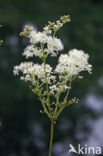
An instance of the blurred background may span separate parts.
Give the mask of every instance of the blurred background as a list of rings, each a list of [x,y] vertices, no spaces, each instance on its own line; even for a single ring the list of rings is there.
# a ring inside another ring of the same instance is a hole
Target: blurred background
[[[18,64],[26,59],[21,55],[28,42],[25,38],[21,38],[19,34],[23,29],[25,25],[33,25],[38,30],[42,30],[42,27],[46,24],[48,20],[52,21],[56,21],[61,15],[69,14],[71,17],[71,22],[67,24],[58,32],[57,36],[61,39],[64,44],[65,48],[64,53],[73,48],[82,49],[87,52],[91,56],[89,61],[93,66],[93,74],[91,75],[84,73],[84,79],[80,80],[76,80],[73,84],[70,96],[73,97],[75,96],[80,99],[79,104],[75,105],[71,105],[67,110],[66,108],[59,118],[55,127],[54,141],[53,150],[53,156],[68,156],[69,146],[70,142],[76,148],[78,144],[90,146],[99,146],[103,148],[103,76],[103,0],[31,0],[20,0],[22,1],[14,0],[0,0],[0,22],[3,26],[0,30],[0,39],[3,39],[4,42],[2,46],[0,46],[0,124],[1,122],[0,131],[0,156],[47,156],[48,154],[50,126],[49,120],[47,118],[44,114],[40,114],[41,104],[35,95],[31,91],[28,86],[17,77],[13,77],[13,66]],[[57,63],[57,59],[53,58],[49,58],[49,63],[55,65]],[[70,156],[75,156],[71,152]]]

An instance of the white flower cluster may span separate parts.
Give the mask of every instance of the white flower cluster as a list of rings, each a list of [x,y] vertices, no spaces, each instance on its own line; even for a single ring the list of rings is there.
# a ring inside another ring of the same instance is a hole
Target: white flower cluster
[[[55,70],[55,72],[59,73],[60,74],[69,78],[70,77],[71,77],[79,75],[80,72],[83,71],[89,71],[87,72],[91,73],[92,67],[88,62],[89,55],[84,53],[84,51],[75,49],[71,50],[70,50],[68,54],[62,54],[59,59],[59,62]]]
[[[91,73],[92,67],[88,62],[89,55],[84,53],[84,51],[75,49],[71,50],[70,50],[68,54],[61,54],[59,58],[59,62],[56,67],[53,73],[52,68],[50,65],[46,64],[46,68],[47,78],[48,84],[51,86],[49,86],[51,94],[57,94],[58,92],[62,92],[67,90],[68,88],[67,82],[72,78],[75,76],[78,76],[79,78],[83,78],[80,76],[79,75],[81,71],[87,71],[90,73]],[[36,64],[31,63],[33,62],[23,62],[25,63],[21,63],[19,66],[15,66],[14,69],[14,75],[18,75],[20,71],[21,72],[23,73],[23,76],[21,76],[21,79],[27,81],[31,81],[33,85],[37,80],[43,82],[45,82],[45,76],[44,67],[44,63],[40,64],[42,65]],[[27,54],[28,52],[28,56],[32,56],[35,52],[33,46],[32,44],[32,46],[28,46],[27,49],[24,54]],[[59,75],[59,82],[56,82],[56,78],[57,79],[55,75],[57,72]],[[32,52],[32,53],[30,52],[31,50]]]
[[[23,53],[23,54],[27,59],[34,56],[39,56],[37,57],[41,58],[42,64],[36,64],[32,62],[24,62],[19,65],[14,67],[14,75],[21,75],[21,80],[23,80],[27,82],[30,82],[30,87],[32,90],[34,94],[38,95],[43,107],[43,111],[40,112],[44,113],[48,114],[47,115],[50,119],[52,124],[55,124],[57,119],[62,111],[69,105],[74,103],[78,103],[78,99],[75,98],[75,97],[68,101],[69,91],[70,93],[72,81],[76,78],[82,78],[81,73],[83,71],[88,71],[90,74],[92,70],[92,65],[88,63],[89,55],[84,52],[85,51],[74,49],[70,50],[67,54],[62,54],[60,55],[58,63],[55,69],[51,69],[53,68],[48,64],[46,64],[48,56],[49,55],[53,56],[57,56],[57,53],[62,50],[64,48],[62,43],[61,40],[56,37],[56,32],[66,23],[70,22],[70,18],[69,15],[65,15],[60,17],[60,19],[55,22],[50,22],[49,20],[48,24],[44,27],[42,32],[37,32],[37,31],[32,28],[34,27],[25,26],[24,31],[20,33],[21,36],[25,36],[29,38],[30,43],[26,48]],[[64,91],[64,98],[61,98],[61,96]]]
[[[22,72],[23,74],[23,76],[21,76],[22,81],[23,80],[32,82],[32,84],[36,84],[34,83],[41,81],[41,82],[45,82],[45,77],[44,68],[44,64],[42,63],[41,65],[37,64],[33,64],[32,62],[23,62],[25,63],[21,63],[20,65],[14,67],[14,75],[19,75],[19,72]],[[48,83],[50,83],[51,79],[52,80],[56,78],[50,74],[52,74],[52,67],[49,66],[51,65],[46,64],[46,68],[47,76]]]
[[[46,63],[47,56],[50,54],[52,56],[57,56],[58,51],[63,50],[63,45],[60,39],[56,38],[55,35],[56,31],[60,29],[64,24],[70,21],[70,19],[68,15],[66,16],[59,17],[61,18],[55,22],[51,22],[49,21],[47,26],[44,27],[42,32],[39,32],[32,28],[34,27],[25,26],[24,32],[20,32],[22,36],[26,36],[28,37],[30,41],[30,45],[26,47],[26,48],[23,53],[23,54],[27,59],[34,56],[38,56],[42,59],[43,63],[41,65],[39,64],[35,64],[31,62],[26,62],[22,63],[18,66],[14,66],[14,75],[18,75],[20,71],[21,72],[23,73],[23,76],[21,76],[21,79],[26,81],[30,81],[33,85],[39,85],[44,84],[46,85],[46,89],[49,90],[52,95],[56,95],[71,88],[72,87],[68,85],[72,79],[73,81],[75,77],[83,78],[80,76],[80,72],[84,71],[88,71],[91,74],[92,66],[88,63],[89,55],[84,52],[85,51],[74,49],[69,51],[68,54],[61,54],[59,58],[59,61],[55,69],[53,71],[51,66],[47,64]]]
[[[32,45],[28,45],[30,46],[27,46],[23,53],[23,57],[24,55],[27,59],[31,57],[36,56],[42,57],[42,49],[37,48],[39,47],[35,47]]]
[[[79,76],[80,72],[83,71],[89,71],[87,72],[91,73],[92,67],[88,62],[89,55],[84,53],[84,51],[75,49],[71,50],[70,50],[68,54],[61,54],[59,58],[59,62],[56,67],[54,71],[54,72],[59,74],[59,81],[51,86],[50,87],[51,92],[52,94],[56,94],[57,96],[58,92],[63,92],[65,91],[70,87],[67,85],[68,81],[73,80],[74,77],[77,76],[79,77],[77,78],[82,78],[82,76]]]
[[[62,43],[61,40],[55,37],[56,32],[66,23],[70,22],[70,18],[69,15],[63,15],[65,16],[61,16],[60,19],[55,22],[51,22],[49,21],[47,26],[44,27],[42,32],[39,32],[34,29],[32,28],[34,27],[29,26],[25,26],[24,31],[19,34],[22,36],[27,36],[30,40],[30,45],[24,50],[23,55],[27,58],[35,56],[39,56],[40,58],[44,58],[44,57],[49,55],[50,54],[52,56],[56,56],[59,50],[60,51],[64,49],[62,48],[64,48]]]
[[[62,82],[59,82],[55,84],[50,86],[50,92],[53,96],[54,94],[56,97],[59,92],[61,93],[64,92],[68,89],[68,85],[67,87],[66,83]]]
[[[23,55],[27,57],[26,58],[32,57],[35,56],[43,57],[43,55],[47,55],[50,54],[52,56],[56,56],[58,52],[59,51],[63,50],[63,45],[60,39],[59,39],[55,37],[53,37],[42,32],[38,32],[34,30],[33,30],[29,32],[29,36],[31,45],[27,47],[24,51]]]

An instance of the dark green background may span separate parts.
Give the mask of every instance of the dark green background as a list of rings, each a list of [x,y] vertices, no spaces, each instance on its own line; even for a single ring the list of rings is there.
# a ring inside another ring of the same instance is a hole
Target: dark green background
[[[39,110],[42,108],[40,103],[35,95],[33,95],[27,84],[19,80],[19,78],[13,76],[13,66],[19,64],[20,62],[25,60],[21,53],[28,43],[26,39],[20,37],[19,34],[22,31],[25,24],[30,24],[35,25],[38,30],[42,30],[42,27],[49,21],[47,20],[53,21],[57,20],[61,15],[69,14],[71,18],[71,22],[67,24],[58,32],[57,36],[60,37],[65,47],[64,53],[73,48],[82,49],[87,52],[90,56],[90,62],[93,66],[93,74],[91,75],[84,73],[84,80],[76,80],[73,84],[71,93],[71,97],[75,96],[80,99],[79,105],[72,105],[62,113],[55,127],[54,141],[53,156],[64,156],[68,155],[69,143],[71,143],[76,146],[80,143],[82,144],[86,142],[88,146],[91,139],[97,137],[96,141],[91,141],[97,144],[103,146],[103,136],[102,131],[100,131],[103,127],[103,1],[101,0],[0,0],[0,6],[1,10],[0,15],[0,22],[3,26],[0,30],[0,38],[4,39],[4,44],[0,48],[0,118],[1,122],[0,131],[0,156],[47,156],[49,143],[49,132],[50,128],[49,121],[45,115],[39,113]],[[48,63],[55,66],[58,60],[54,58],[49,58]],[[97,129],[97,133],[93,132],[95,127]]]

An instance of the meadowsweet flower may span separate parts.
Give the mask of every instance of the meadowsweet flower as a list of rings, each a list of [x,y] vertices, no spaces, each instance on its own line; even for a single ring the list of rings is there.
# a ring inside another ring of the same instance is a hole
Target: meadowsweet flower
[[[55,70],[55,72],[60,73],[58,74],[63,74],[63,77],[65,74],[68,78],[71,77],[79,75],[80,72],[83,71],[89,71],[87,72],[91,73],[92,67],[88,62],[89,55],[84,53],[84,51],[75,49],[71,50],[70,50],[68,54],[62,54],[59,59],[59,62]]]
[[[68,89],[68,85],[67,87],[66,83],[59,83],[61,82],[57,83],[53,85],[50,86],[50,93],[53,95],[57,96],[58,92],[62,92],[61,93],[66,91]]]
[[[59,39],[55,37],[49,36],[45,34],[42,32],[37,32],[34,30],[33,30],[29,32],[29,36],[31,45],[27,46],[27,47],[24,51],[23,55],[27,57],[26,58],[32,57],[35,56],[39,56],[41,58],[46,55],[56,56],[58,52],[59,51],[63,50],[63,45],[60,39]]]
[[[51,31],[48,26],[45,26],[43,29],[43,33],[46,34],[51,34],[52,33],[52,29]]]
[[[63,50],[63,45],[60,39],[56,38],[57,37],[53,38],[50,36],[48,36],[47,43],[47,48],[44,49],[44,52],[48,54],[51,54],[51,56],[56,56],[58,52],[59,51]]]
[[[25,26],[24,31],[20,33],[20,36],[28,36],[28,35],[33,29],[33,27],[31,26]]]
[[[19,73],[22,73],[21,79],[26,81],[30,81],[32,84],[35,83],[35,82],[40,80],[41,82],[45,81],[44,65],[45,64],[38,65],[40,64],[33,64],[33,62],[24,62],[19,65],[14,67],[14,75],[19,75]],[[46,64],[46,68],[47,76],[48,83],[50,83],[50,79],[51,80],[55,78],[51,75],[52,71],[52,67],[50,65]]]
[[[39,56],[41,58],[46,56],[44,55],[48,55],[50,54],[52,56],[56,56],[59,50],[60,51],[64,49],[62,48],[64,48],[62,43],[61,40],[56,37],[55,36],[56,33],[63,25],[64,24],[70,21],[70,19],[68,15],[66,16],[61,16],[60,20],[58,20],[55,22],[49,22],[51,21],[47,22],[50,23],[42,29],[44,30],[41,32],[36,31],[33,27],[29,26],[25,26],[24,31],[19,34],[22,36],[27,36],[29,38],[31,46],[30,44],[24,51],[23,55],[27,58],[35,56]],[[52,37],[52,31],[54,31],[54,35]]]
[[[60,19],[55,22],[51,22],[51,21],[48,22],[48,26],[49,30],[56,32],[57,31],[66,23],[70,22],[70,18],[69,15],[63,15],[65,16],[61,16]]]
[[[41,49],[39,47],[35,47],[32,45],[28,45],[30,46],[27,46],[22,55],[26,57],[28,59],[30,57],[37,56],[42,57],[43,54]]]
[[[78,103],[78,99],[74,97],[74,98],[68,100],[69,92],[70,92],[72,83],[76,77],[81,78],[79,79],[84,78],[81,76],[81,72],[84,71],[91,73],[92,69],[92,65],[88,63],[89,55],[84,52],[85,51],[74,49],[70,50],[67,54],[62,54],[60,55],[58,63],[55,69],[53,69],[50,65],[46,63],[48,55],[55,56],[57,56],[58,52],[62,50],[64,48],[62,43],[60,39],[56,37],[56,33],[65,23],[70,22],[70,18],[69,15],[65,15],[60,17],[60,19],[55,22],[48,22],[48,25],[45,26],[41,32],[36,31],[33,27],[30,27],[26,26],[21,34],[21,36],[25,36],[29,38],[30,45],[25,48],[23,54],[22,52],[23,57],[24,55],[27,59],[31,57],[37,56],[41,58],[42,64],[38,64],[31,62],[23,62],[19,65],[14,67],[14,75],[19,75],[20,73],[20,79],[30,83],[30,87],[32,90],[34,94],[38,95],[43,107],[43,111],[39,111],[46,114],[51,121],[51,138],[49,156],[51,156],[51,149],[53,133],[53,128],[56,121],[60,114],[64,109],[65,108],[71,104],[76,103]],[[60,98],[63,92],[65,92],[64,94],[64,98]]]
[[[37,43],[44,43],[44,45],[47,41],[47,35],[41,32],[37,32],[33,30],[34,31],[31,31],[29,35],[30,39],[30,43],[34,45]]]
[[[68,15],[63,15],[65,16],[61,16],[60,19],[62,22],[64,24],[68,22],[70,22],[70,16]]]

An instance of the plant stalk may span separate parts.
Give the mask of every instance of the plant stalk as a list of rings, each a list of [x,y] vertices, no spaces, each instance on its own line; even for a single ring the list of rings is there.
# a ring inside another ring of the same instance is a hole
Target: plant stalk
[[[51,128],[50,141],[49,154],[49,156],[51,156],[52,150],[53,141],[54,129],[54,124],[51,120]]]

